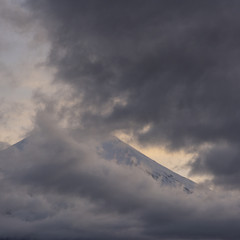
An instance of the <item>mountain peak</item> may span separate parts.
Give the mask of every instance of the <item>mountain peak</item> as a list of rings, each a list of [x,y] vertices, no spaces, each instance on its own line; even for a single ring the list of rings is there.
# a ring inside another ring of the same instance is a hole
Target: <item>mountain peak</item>
[[[122,165],[126,165],[135,166],[139,168],[148,174],[162,185],[174,187],[179,187],[183,189],[186,193],[192,193],[196,183],[174,172],[151,159],[132,147],[119,139],[114,137],[106,142],[102,143],[102,148],[104,150],[100,153],[102,157],[108,160],[115,160],[118,164]]]
[[[115,161],[117,164],[122,165],[134,166],[138,168],[150,176],[159,183],[160,186],[164,186],[175,187],[181,188],[184,192],[188,193],[192,193],[197,184],[190,180],[180,175],[158,163],[140,152],[131,146],[116,137],[112,137],[105,141],[100,144],[98,154],[103,158],[109,161]],[[24,146],[30,142],[30,138],[26,138],[10,147],[7,151],[11,151],[12,147],[16,148],[21,151],[24,151]]]

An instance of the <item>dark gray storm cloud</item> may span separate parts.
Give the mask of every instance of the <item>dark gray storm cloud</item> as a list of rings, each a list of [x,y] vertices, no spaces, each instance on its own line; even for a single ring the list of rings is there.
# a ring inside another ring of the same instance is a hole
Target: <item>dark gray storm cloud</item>
[[[196,174],[200,175],[205,174],[209,174],[213,175],[213,182],[218,185],[222,185],[229,189],[239,188],[240,174],[239,158],[240,154],[240,150],[239,145],[235,144],[230,145],[225,143],[226,144],[220,144],[204,150],[199,152],[197,156],[195,157],[190,165],[192,169],[190,174]]]
[[[37,117],[36,127],[31,136],[16,148],[10,148],[0,153],[0,185],[1,189],[0,202],[0,238],[5,239],[117,239],[141,239],[145,240],[166,239],[240,239],[239,223],[240,219],[239,198],[238,194],[234,195],[222,193],[216,193],[196,191],[196,194],[189,195],[177,189],[160,187],[154,180],[142,171],[132,166],[123,166],[100,158],[96,150],[98,142],[82,134],[76,139],[70,132],[57,128],[55,119],[50,117],[42,111]]]
[[[69,83],[83,95],[83,106],[86,112],[83,118],[85,125],[99,123],[114,129],[132,129],[142,141],[149,142],[163,141],[168,143],[173,147],[182,147],[188,144],[197,144],[225,139],[233,141],[239,141],[239,135],[235,129],[239,129],[239,112],[238,108],[239,98],[239,33],[238,2],[214,1],[206,2],[198,1],[32,1],[31,4],[49,32],[53,47],[48,61],[59,70],[56,79]],[[117,102],[107,114],[92,112],[90,106],[94,105],[96,108],[103,109],[118,98],[123,100],[123,104]],[[140,134],[139,132],[147,123],[151,126],[147,132]]]
[[[29,1],[28,4],[33,11],[35,19],[39,20],[46,29],[52,46],[48,63],[57,69],[56,80],[71,85],[74,90],[73,98],[80,101],[71,112],[72,118],[77,116],[82,125],[88,129],[99,129],[109,132],[116,130],[123,130],[133,133],[138,140],[145,144],[163,144],[171,149],[194,148],[206,143],[216,144],[225,140],[229,144],[240,144],[240,114],[239,110],[240,94],[239,68],[240,60],[240,34],[239,1],[153,1],[107,1],[75,1]],[[204,161],[204,167],[221,178],[224,174],[219,174],[219,168],[223,165],[228,166],[222,169],[228,176],[228,169],[233,166],[232,162],[226,155],[209,167],[208,160]],[[234,159],[234,169],[239,172],[235,176],[240,174],[240,162],[237,155]],[[201,160],[196,160],[196,165]]]

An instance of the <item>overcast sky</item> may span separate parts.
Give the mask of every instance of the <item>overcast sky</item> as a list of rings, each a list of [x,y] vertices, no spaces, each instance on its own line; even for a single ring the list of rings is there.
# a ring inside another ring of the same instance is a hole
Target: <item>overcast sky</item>
[[[238,192],[240,188],[240,93],[240,30],[240,1],[214,0],[209,1],[175,0],[100,0],[79,1],[69,0],[1,0],[0,6],[0,150],[39,130],[49,132],[44,138],[57,140],[62,131],[72,132],[87,129],[89,137],[100,138],[112,134],[119,136],[164,165],[198,181],[208,179],[208,184],[224,191],[233,190]],[[187,239],[193,237],[223,239],[239,239],[239,232],[233,222],[239,220],[236,216],[229,213],[229,222],[224,218],[220,219],[220,226],[232,226],[233,234],[217,234],[216,230],[203,236],[195,229],[209,218],[207,214],[195,221],[192,227],[193,232],[187,236],[182,233]],[[153,226],[152,231],[157,237],[159,233],[150,222],[148,216],[150,210],[144,208],[142,212],[136,212],[140,215],[139,229],[129,230],[133,237],[140,236],[142,224]],[[232,198],[223,203],[217,202],[215,210],[209,205],[203,211],[217,212],[222,205],[233,204],[232,212],[240,211]],[[130,221],[134,226],[136,217],[113,199],[107,198],[121,213],[115,220],[119,222],[123,210],[131,215]],[[172,238],[178,236],[170,233],[173,222],[168,219],[170,224],[160,233]],[[34,178],[33,186],[52,194],[51,189],[46,188],[48,182],[43,186]],[[33,176],[23,177],[21,170],[16,178],[20,183],[31,182]],[[74,157],[78,153],[73,142],[67,139],[65,143],[73,152]],[[65,192],[68,185],[60,185],[53,191]],[[93,182],[101,181],[106,185],[106,180],[101,174]],[[185,220],[187,224],[197,217],[195,213]],[[117,169],[119,179],[123,179],[124,171]],[[89,198],[94,198],[94,189],[86,194]],[[194,199],[190,208],[201,204]],[[104,238],[111,235],[112,231],[103,233]],[[154,196],[154,205],[159,200],[159,196]],[[74,201],[72,194],[68,192],[67,197]],[[184,212],[191,211],[183,204]],[[70,185],[75,181],[74,177],[68,181]],[[137,203],[141,206],[144,197]],[[127,186],[121,185],[118,189],[123,189]],[[219,225],[214,225],[214,230],[218,229]],[[59,126],[58,131],[52,122]],[[72,167],[68,172],[74,174]],[[24,161],[29,164],[27,156]],[[175,229],[179,235],[180,229]]]

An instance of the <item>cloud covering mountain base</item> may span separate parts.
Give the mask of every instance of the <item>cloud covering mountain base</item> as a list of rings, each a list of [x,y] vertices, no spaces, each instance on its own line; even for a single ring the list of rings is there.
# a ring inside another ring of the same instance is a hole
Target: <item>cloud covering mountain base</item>
[[[206,192],[200,191],[190,195],[185,193],[181,190],[159,186],[155,180],[133,166],[122,165],[100,158],[96,150],[99,141],[85,133],[77,134],[57,127],[54,120],[43,114],[38,119],[36,129],[24,144],[24,148],[10,148],[2,151],[0,156],[1,170],[0,221],[1,225],[0,234],[1,238],[16,239],[161,239],[219,239],[239,239],[240,235],[238,224],[240,220],[239,197],[229,194]]]

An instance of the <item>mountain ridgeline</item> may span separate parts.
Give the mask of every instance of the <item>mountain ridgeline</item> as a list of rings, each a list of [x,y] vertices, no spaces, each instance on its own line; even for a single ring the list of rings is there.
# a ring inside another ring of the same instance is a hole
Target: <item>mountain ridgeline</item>
[[[194,182],[172,171],[151,159],[135,149],[129,145],[123,142],[117,138],[112,138],[112,139],[102,144],[103,151],[101,152],[102,157],[108,160],[115,160],[119,164],[135,166],[139,168],[148,174],[154,179],[161,185],[165,186],[182,188],[186,193],[192,193],[196,185]]]
[[[110,140],[104,141],[96,150],[101,158],[103,158],[107,161],[114,161],[118,164],[122,165],[126,165],[136,167],[150,176],[159,183],[160,186],[164,186],[180,188],[185,192],[189,194],[193,193],[195,186],[196,188],[196,183],[172,171],[151,159],[124,142],[113,136]],[[24,151],[24,146],[29,142],[31,138],[26,138],[10,147],[2,152],[7,152],[11,151],[16,148],[21,151]]]

